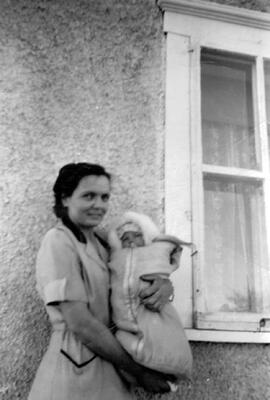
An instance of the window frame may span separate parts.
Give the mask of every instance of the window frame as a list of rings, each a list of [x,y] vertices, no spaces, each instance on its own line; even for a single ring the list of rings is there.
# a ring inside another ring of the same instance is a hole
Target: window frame
[[[184,252],[180,270],[173,279],[177,291],[175,304],[184,322],[188,338],[194,340],[241,342],[270,343],[270,315],[242,313],[243,320],[239,323],[239,312],[234,317],[239,330],[221,330],[224,323],[224,316],[220,315],[219,324],[214,324],[200,314],[203,309],[203,298],[202,265],[204,257],[203,250],[203,201],[197,201],[203,198],[203,173],[232,174],[263,181],[264,185],[266,210],[268,254],[270,260],[270,171],[268,149],[268,138],[266,120],[264,74],[264,58],[270,59],[270,21],[270,14],[200,1],[192,2],[184,0],[159,0],[158,4],[164,13],[164,31],[166,35],[166,90],[165,133],[165,220],[166,230],[186,240],[195,242],[198,252],[195,256],[191,257],[188,251]],[[201,128],[200,56],[202,47],[255,58],[254,90],[256,105],[254,112],[255,123],[259,130],[262,151],[261,162],[261,170],[249,170],[227,167],[218,167],[202,163]],[[266,322],[264,326],[258,322],[264,318]]]

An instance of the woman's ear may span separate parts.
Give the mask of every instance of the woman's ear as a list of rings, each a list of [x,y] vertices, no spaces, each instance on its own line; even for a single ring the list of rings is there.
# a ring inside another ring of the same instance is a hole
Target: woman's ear
[[[62,197],[62,204],[65,208],[66,207],[69,205],[69,197]]]

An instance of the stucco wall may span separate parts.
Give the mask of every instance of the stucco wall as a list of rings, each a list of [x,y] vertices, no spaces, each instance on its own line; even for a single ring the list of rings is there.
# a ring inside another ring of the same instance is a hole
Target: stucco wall
[[[82,160],[102,163],[113,173],[114,179],[111,215],[124,208],[134,207],[149,214],[158,222],[162,223],[164,112],[164,79],[165,41],[162,30],[162,16],[154,0],[78,0],[0,0],[0,162],[1,166],[0,187],[0,230],[1,236],[0,305],[0,397],[4,400],[26,399],[33,377],[49,339],[49,324],[35,290],[34,271],[35,257],[42,235],[53,225],[51,187],[59,167],[68,162]],[[269,371],[270,351],[268,346],[244,345],[230,345],[194,343],[194,384],[181,386],[184,399],[267,399],[270,395]]]

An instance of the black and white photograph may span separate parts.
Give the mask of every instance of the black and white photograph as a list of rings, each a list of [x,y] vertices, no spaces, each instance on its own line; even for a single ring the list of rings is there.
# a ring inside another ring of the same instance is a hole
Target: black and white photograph
[[[270,0],[0,0],[0,366],[0,400],[270,400]]]

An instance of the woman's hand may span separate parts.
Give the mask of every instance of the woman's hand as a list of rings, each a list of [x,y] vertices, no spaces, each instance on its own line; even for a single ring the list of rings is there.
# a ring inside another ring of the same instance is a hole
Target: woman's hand
[[[138,376],[138,374],[136,377],[137,381],[137,385],[143,387],[145,391],[152,393],[163,393],[170,392],[171,388],[169,384],[168,385],[168,381],[173,382],[175,381],[175,377],[168,375],[143,367],[142,373]]]
[[[166,278],[162,278],[158,276],[154,278],[150,276],[145,276],[140,278],[150,283],[151,285],[140,292],[140,296],[142,304],[147,308],[152,311],[159,312],[164,306],[164,305],[168,303],[173,295],[174,291],[173,286],[170,280]]]
[[[176,381],[175,377],[171,375],[161,373],[147,368],[140,365],[140,372],[136,371],[136,375],[132,375],[123,370],[118,370],[119,375],[121,376],[124,381],[132,386],[138,386],[143,387],[145,391],[153,393],[163,393],[171,391],[171,389]]]

